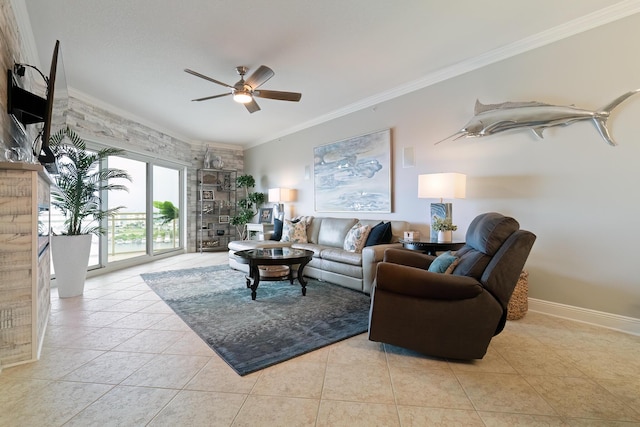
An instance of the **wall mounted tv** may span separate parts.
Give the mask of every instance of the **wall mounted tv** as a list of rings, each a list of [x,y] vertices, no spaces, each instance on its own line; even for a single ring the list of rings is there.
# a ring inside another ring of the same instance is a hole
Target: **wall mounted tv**
[[[26,64],[15,64],[13,70],[8,69],[7,76],[8,97],[7,101],[8,113],[14,117],[16,121],[25,126],[42,123],[42,126],[32,145],[33,152],[40,162],[48,168],[57,161],[49,146],[49,140],[52,130],[52,125],[57,115],[58,121],[63,118],[60,124],[64,124],[64,118],[68,104],[68,97],[64,75],[64,68],[58,66],[63,61],[59,58],[60,42],[56,41],[51,62],[49,76],[46,76],[34,66]],[[46,94],[44,98],[22,88],[16,79],[24,77],[26,67],[36,70],[45,81],[46,89]]]

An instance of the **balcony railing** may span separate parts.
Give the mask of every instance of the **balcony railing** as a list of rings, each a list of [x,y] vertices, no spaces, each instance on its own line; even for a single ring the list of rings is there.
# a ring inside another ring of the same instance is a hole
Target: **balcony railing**
[[[141,255],[147,252],[146,214],[142,212],[120,212],[109,219],[107,233],[109,257],[129,255],[125,257],[135,256],[136,252]],[[179,235],[179,219],[164,224],[159,215],[154,214],[153,227],[153,243],[152,248],[155,252],[159,251],[176,249],[181,247]],[[63,215],[51,211],[51,226],[55,233],[63,230],[64,219]],[[98,239],[93,239],[96,244]]]

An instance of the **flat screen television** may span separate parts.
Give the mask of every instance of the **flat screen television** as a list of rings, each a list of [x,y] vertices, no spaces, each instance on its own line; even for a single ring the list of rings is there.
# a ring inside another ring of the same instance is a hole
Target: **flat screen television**
[[[43,165],[49,169],[49,165],[55,164],[56,159],[49,146],[49,141],[52,131],[52,125],[56,116],[64,117],[68,104],[68,98],[64,76],[58,77],[59,72],[58,68],[59,58],[60,42],[56,41],[51,62],[48,79],[36,67],[24,64],[16,64],[14,69],[19,76],[24,75],[24,67],[27,66],[39,72],[45,80],[46,86],[46,97],[40,97],[20,87],[15,80],[12,70],[8,70],[8,113],[24,126],[37,123],[42,123],[42,128],[32,145],[33,153]]]

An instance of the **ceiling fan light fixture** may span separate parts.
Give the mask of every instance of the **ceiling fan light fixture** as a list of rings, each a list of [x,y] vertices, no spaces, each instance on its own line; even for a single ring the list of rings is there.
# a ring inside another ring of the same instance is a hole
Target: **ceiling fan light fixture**
[[[245,90],[235,90],[233,96],[233,100],[239,103],[245,104],[250,103],[253,99],[249,91]]]

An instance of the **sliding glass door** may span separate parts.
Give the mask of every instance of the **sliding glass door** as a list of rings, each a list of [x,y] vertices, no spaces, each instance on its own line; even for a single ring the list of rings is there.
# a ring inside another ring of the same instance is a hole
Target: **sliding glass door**
[[[153,168],[153,187],[152,191],[153,223],[153,243],[152,247],[153,253],[163,252],[177,249],[181,247],[180,230],[180,225],[181,221],[179,208],[180,204],[180,171],[172,168],[154,165]]]
[[[124,184],[129,191],[108,191],[100,196],[105,210],[120,207],[116,214],[104,220],[102,225],[106,232],[103,236],[93,236],[88,270],[108,268],[123,262],[136,263],[153,256],[184,250],[184,223],[182,219],[184,202],[185,165],[174,164],[169,161],[152,158],[139,154],[126,152],[120,156],[111,156],[100,166],[126,170],[131,178],[131,182],[121,179],[112,179],[111,184]],[[54,233],[62,233],[64,220],[62,213],[52,209],[51,214],[51,224]],[[93,149],[99,149],[99,145],[87,144]]]
[[[109,209],[120,207],[117,213],[108,220],[106,241],[107,262],[109,263],[147,254],[147,226],[148,222],[147,205],[147,162],[121,157],[112,156],[108,159],[110,167],[126,170],[131,177],[131,182],[124,180],[111,180],[115,184],[121,184],[127,186],[130,191],[117,191],[109,192],[107,196]]]

